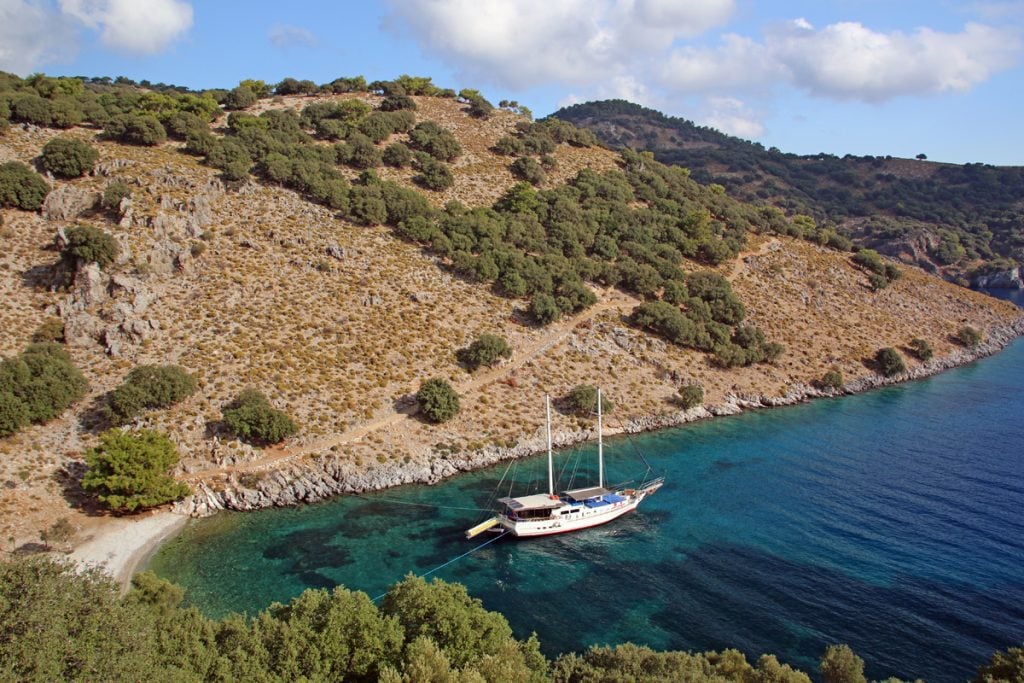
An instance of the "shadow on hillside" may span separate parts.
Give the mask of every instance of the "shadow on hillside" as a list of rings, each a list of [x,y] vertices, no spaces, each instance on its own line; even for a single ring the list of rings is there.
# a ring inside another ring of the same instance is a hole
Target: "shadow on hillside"
[[[71,507],[89,516],[107,516],[111,513],[100,505],[96,498],[84,491],[81,484],[83,478],[87,470],[87,466],[84,460],[71,460],[52,475],[52,480],[60,486],[63,497]]]
[[[70,283],[69,273],[62,266],[63,262],[59,260],[49,265],[35,265],[21,272],[20,277],[24,286],[37,291],[55,291],[67,287]]]

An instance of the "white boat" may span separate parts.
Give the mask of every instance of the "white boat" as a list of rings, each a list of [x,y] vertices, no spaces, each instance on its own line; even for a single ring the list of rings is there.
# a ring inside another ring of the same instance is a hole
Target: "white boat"
[[[497,515],[466,531],[466,538],[472,538],[487,530],[504,531],[519,537],[541,536],[575,531],[607,523],[635,509],[647,497],[659,489],[664,484],[664,477],[646,480],[637,487],[605,488],[603,430],[600,389],[597,393],[598,437],[598,485],[555,493],[551,433],[550,398],[546,397],[548,492],[517,497],[508,497],[497,499],[501,507]]]

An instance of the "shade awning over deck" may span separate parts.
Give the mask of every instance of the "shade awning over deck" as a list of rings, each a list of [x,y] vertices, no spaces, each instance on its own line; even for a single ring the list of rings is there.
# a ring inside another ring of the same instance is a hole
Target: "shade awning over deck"
[[[546,494],[535,494],[533,495],[518,497],[508,497],[499,499],[498,502],[505,505],[512,510],[550,509],[562,506],[563,502],[557,498],[553,498]]]
[[[612,493],[608,489],[601,487],[590,487],[588,488],[584,488],[565,491],[564,495],[569,498],[576,501],[583,501]]]

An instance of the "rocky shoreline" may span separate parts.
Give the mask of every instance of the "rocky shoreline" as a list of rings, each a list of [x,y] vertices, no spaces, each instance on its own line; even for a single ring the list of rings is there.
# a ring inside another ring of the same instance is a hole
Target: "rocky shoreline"
[[[195,517],[208,516],[222,510],[252,511],[272,507],[290,506],[319,501],[338,495],[375,491],[406,484],[433,484],[456,474],[486,467],[504,460],[527,457],[545,451],[546,443],[543,437],[532,437],[511,448],[492,446],[467,454],[450,454],[426,462],[390,463],[369,469],[361,469],[337,456],[322,454],[265,474],[251,487],[233,478],[221,491],[201,482],[193,495],[175,505],[174,512]],[[794,385],[783,397],[751,394],[729,395],[722,404],[636,419],[625,424],[621,432],[638,433],[672,427],[699,420],[741,413],[746,410],[793,405],[817,398],[854,394],[876,388],[924,378],[996,353],[1024,334],[1024,316],[1010,324],[989,330],[986,339],[976,347],[957,351],[892,377],[873,374],[853,380],[839,390],[825,389],[807,385]],[[596,431],[587,430],[557,432],[551,436],[555,446],[562,447],[596,439]]]

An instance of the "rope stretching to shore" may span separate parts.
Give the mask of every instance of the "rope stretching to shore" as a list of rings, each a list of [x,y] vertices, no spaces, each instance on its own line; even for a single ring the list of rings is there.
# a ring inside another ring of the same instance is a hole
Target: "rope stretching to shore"
[[[419,578],[424,578],[465,557],[502,538],[511,532],[505,531],[497,536],[442,564],[420,575]],[[387,595],[387,591],[371,599],[375,603]]]

